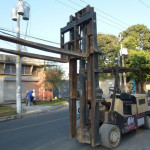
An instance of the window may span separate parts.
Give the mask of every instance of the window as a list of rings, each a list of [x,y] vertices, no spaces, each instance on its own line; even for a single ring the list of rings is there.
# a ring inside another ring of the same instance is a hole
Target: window
[[[4,72],[4,64],[0,64],[0,74],[3,74]]]
[[[145,104],[145,99],[139,99],[139,105]]]
[[[6,64],[5,67],[4,74],[14,74],[15,76],[16,72],[16,66],[11,64]]]
[[[22,66],[22,75],[31,75],[30,70],[30,66]]]
[[[11,64],[6,64],[5,67],[4,74],[15,75],[16,75],[16,66]],[[22,75],[31,75],[30,70],[31,67],[29,66],[22,66],[22,72],[21,70]]]

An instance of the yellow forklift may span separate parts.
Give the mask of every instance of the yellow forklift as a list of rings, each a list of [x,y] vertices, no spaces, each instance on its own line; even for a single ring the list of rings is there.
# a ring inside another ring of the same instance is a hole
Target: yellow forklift
[[[135,71],[139,73],[140,81],[141,85],[140,89],[141,93],[143,92],[141,78],[141,73],[140,69],[129,68],[119,67],[113,67],[115,68],[110,68],[102,70],[101,71],[101,72],[106,73],[111,73],[115,74],[115,79],[114,88],[109,89],[113,92],[110,96],[110,98],[103,99],[99,104],[99,109],[101,116],[99,132],[100,136],[100,144],[105,147],[111,148],[116,147],[119,145],[121,138],[121,134],[127,133],[140,127],[143,126],[148,129],[150,128],[150,112],[148,108],[148,103],[146,94],[131,94],[123,92],[119,89],[119,82],[118,84],[119,78],[119,73],[128,72],[133,72]]]

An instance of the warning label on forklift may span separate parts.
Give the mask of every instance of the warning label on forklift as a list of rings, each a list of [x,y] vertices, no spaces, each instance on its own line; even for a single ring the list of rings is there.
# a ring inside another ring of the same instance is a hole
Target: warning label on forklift
[[[136,114],[137,122],[137,126],[140,126],[144,124],[144,113],[142,113],[137,115]]]
[[[130,116],[132,117],[128,117],[127,121],[126,132],[127,132],[136,128],[135,124],[135,120],[134,116]]]
[[[143,118],[137,119],[137,123],[139,127],[140,126],[144,124],[144,116]]]

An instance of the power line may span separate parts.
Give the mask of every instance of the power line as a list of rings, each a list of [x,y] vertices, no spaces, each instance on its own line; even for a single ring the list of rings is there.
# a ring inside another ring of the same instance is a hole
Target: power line
[[[3,42],[7,42],[7,44],[16,49],[17,48],[8,42],[6,41]]]
[[[145,3],[141,0],[138,1],[140,2],[145,6],[148,8],[150,8],[150,6]]]
[[[65,6],[66,6],[73,9],[77,11],[77,9],[66,4],[58,0],[55,0],[58,2]]]
[[[124,24],[128,26],[131,26],[122,21],[116,18],[105,12],[96,7],[93,7],[102,13],[120,22],[122,22],[122,24]],[[79,0],[82,2],[87,5],[89,5],[89,4],[82,0]]]
[[[126,27],[121,25],[121,24],[118,23],[109,19],[98,14],[97,15],[102,17],[103,18],[104,18],[109,21],[118,25],[121,27],[126,28]]]
[[[125,28],[127,27],[123,26],[120,24],[105,17],[97,13],[97,15],[111,22],[120,26],[124,28]],[[78,6],[83,7],[81,8],[85,7],[77,3],[72,1],[73,0],[67,0]],[[106,24],[108,24],[107,22]]]
[[[29,21],[27,21],[27,23],[25,35],[24,39],[26,39],[27,36],[28,24]]]
[[[61,44],[59,43],[47,40],[40,38],[39,38],[32,36],[27,35],[27,37],[39,40],[51,43],[59,45]],[[4,34],[6,34],[10,36],[17,37],[13,35],[12,34],[6,33],[6,32],[17,33],[15,32],[7,29],[1,28],[0,29],[1,31],[0,32]],[[20,35],[25,36],[24,34],[20,34]],[[5,32],[3,32],[4,30]]]
[[[121,30],[122,30],[122,29],[110,24],[104,21],[102,22],[112,27],[113,26],[113,27],[118,29]],[[77,9],[74,8],[68,5],[57,0],[56,1],[70,8],[77,10]],[[81,7],[83,7],[83,6],[76,3],[71,0],[67,0]],[[111,22],[115,22],[110,20],[111,19],[107,19],[107,20],[111,21]],[[102,20],[98,19],[96,20],[100,21]],[[105,19],[107,18],[104,17],[102,18],[106,18]],[[120,23],[119,26],[121,26]],[[118,24],[117,22],[116,24]],[[100,16],[100,15],[99,14],[99,16]],[[122,27],[123,27],[123,26],[122,25]],[[124,26],[124,28],[125,28],[125,27]]]
[[[99,19],[96,20],[100,21],[101,21],[101,22],[106,24],[119,30],[123,30],[122,29],[115,26],[104,21]]]
[[[2,33],[13,37],[17,37],[13,35],[2,31],[0,31]]]
[[[73,0],[67,0],[81,7],[83,7],[83,6],[77,3],[72,1]]]

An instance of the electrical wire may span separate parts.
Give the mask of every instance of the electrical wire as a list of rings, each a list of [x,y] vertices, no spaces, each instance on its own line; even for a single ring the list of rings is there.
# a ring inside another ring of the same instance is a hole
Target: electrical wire
[[[40,38],[32,36],[27,35],[27,37],[39,40],[46,42],[52,43],[55,44],[60,45],[60,43],[55,42],[47,40]],[[6,29],[0,27],[0,32],[4,34],[11,35],[9,36],[17,37],[11,34],[7,33],[6,32],[17,33],[10,30]],[[26,36],[24,34],[20,34],[22,36]],[[3,32],[4,30],[5,32]]]
[[[131,26],[122,21],[116,18],[105,12],[96,7],[93,7],[102,13],[118,21],[127,26]],[[87,5],[90,5],[88,3],[82,0],[79,0],[82,2]]]
[[[0,31],[2,33],[16,38],[17,37],[13,35],[2,31]]]
[[[78,11],[77,9],[66,4],[58,0],[55,0],[58,2],[65,6],[66,6],[75,10]]]
[[[120,26],[121,27],[125,28],[127,27],[123,26],[120,24],[107,18],[98,14],[97,15],[111,22]]]
[[[119,30],[123,30],[122,29],[115,26],[104,21],[102,22],[104,23]],[[81,7],[83,7],[83,6],[76,3],[71,0],[67,0]],[[74,9],[76,8],[71,7],[68,5],[64,3],[63,4],[64,5],[70,8]],[[62,4],[62,3],[63,2],[61,2],[57,0],[56,1],[58,2]],[[102,20],[98,19],[96,20],[100,21]],[[121,27],[126,28],[124,26]],[[109,20],[110,22],[110,19],[106,19]],[[105,18],[104,16],[103,18]],[[111,22],[113,22],[112,20]],[[117,22],[116,24],[118,24]],[[119,26],[121,26],[120,24]]]
[[[40,38],[39,38],[32,36],[27,35],[28,26],[28,22],[27,21],[27,26],[25,36],[24,34],[20,34],[22,37],[23,35],[25,39],[27,37],[39,40],[46,42],[52,43],[55,44],[60,45],[60,43],[55,42],[47,40]],[[9,29],[0,28],[0,30],[4,30],[3,31],[0,31],[2,33],[10,36],[17,37],[13,35],[5,32],[2,32],[5,31],[13,33],[13,34],[16,33],[16,32],[8,30]],[[106,24],[119,30],[123,30],[122,29],[115,26],[111,24],[106,22],[99,19],[97,19],[97,20],[102,22]],[[98,14],[98,16],[102,17],[113,23],[118,24],[120,26],[126,28],[124,26],[120,25],[120,24],[113,21],[109,19]],[[77,10],[77,9],[68,5],[64,3],[59,1],[60,0],[55,0],[58,2],[72,9]],[[83,6],[77,3],[72,1],[73,0],[67,0],[81,7],[83,7]],[[115,17],[113,17],[108,14],[104,12],[102,13],[104,13],[113,18]],[[87,3],[82,0],[81,0],[83,3],[87,4],[89,3]],[[121,22],[120,20],[115,18],[117,20]],[[103,12],[100,10],[99,10],[99,11]],[[98,9],[97,7],[96,9]]]
[[[83,7],[83,6],[71,0],[67,0],[81,7]]]
[[[29,2],[28,4],[27,2],[23,0],[23,2],[27,4],[29,7],[30,8]]]
[[[17,48],[8,42],[7,41],[3,41],[6,43],[7,42],[7,44],[16,49]]]
[[[117,27],[114,25],[108,23],[103,20],[97,19],[99,21],[106,24],[119,30],[119,31],[123,29]]]
[[[150,8],[150,6],[145,3],[141,0],[138,1],[140,2],[145,6],[148,8]]]
[[[30,21],[27,21],[26,31],[25,34],[24,39],[28,38],[27,37],[28,26],[28,22]],[[27,52],[27,47],[25,46],[22,46],[22,50],[23,48],[24,47],[24,51]]]
[[[24,37],[25,40],[27,36],[28,24],[28,20],[27,22],[26,31]]]
[[[111,22],[120,26],[124,28],[125,28],[127,27],[123,26],[120,24],[105,17],[97,13],[97,15]],[[73,0],[67,0],[74,4],[83,8],[84,6],[81,5],[77,3],[72,1]],[[107,22],[106,24],[108,24]]]

